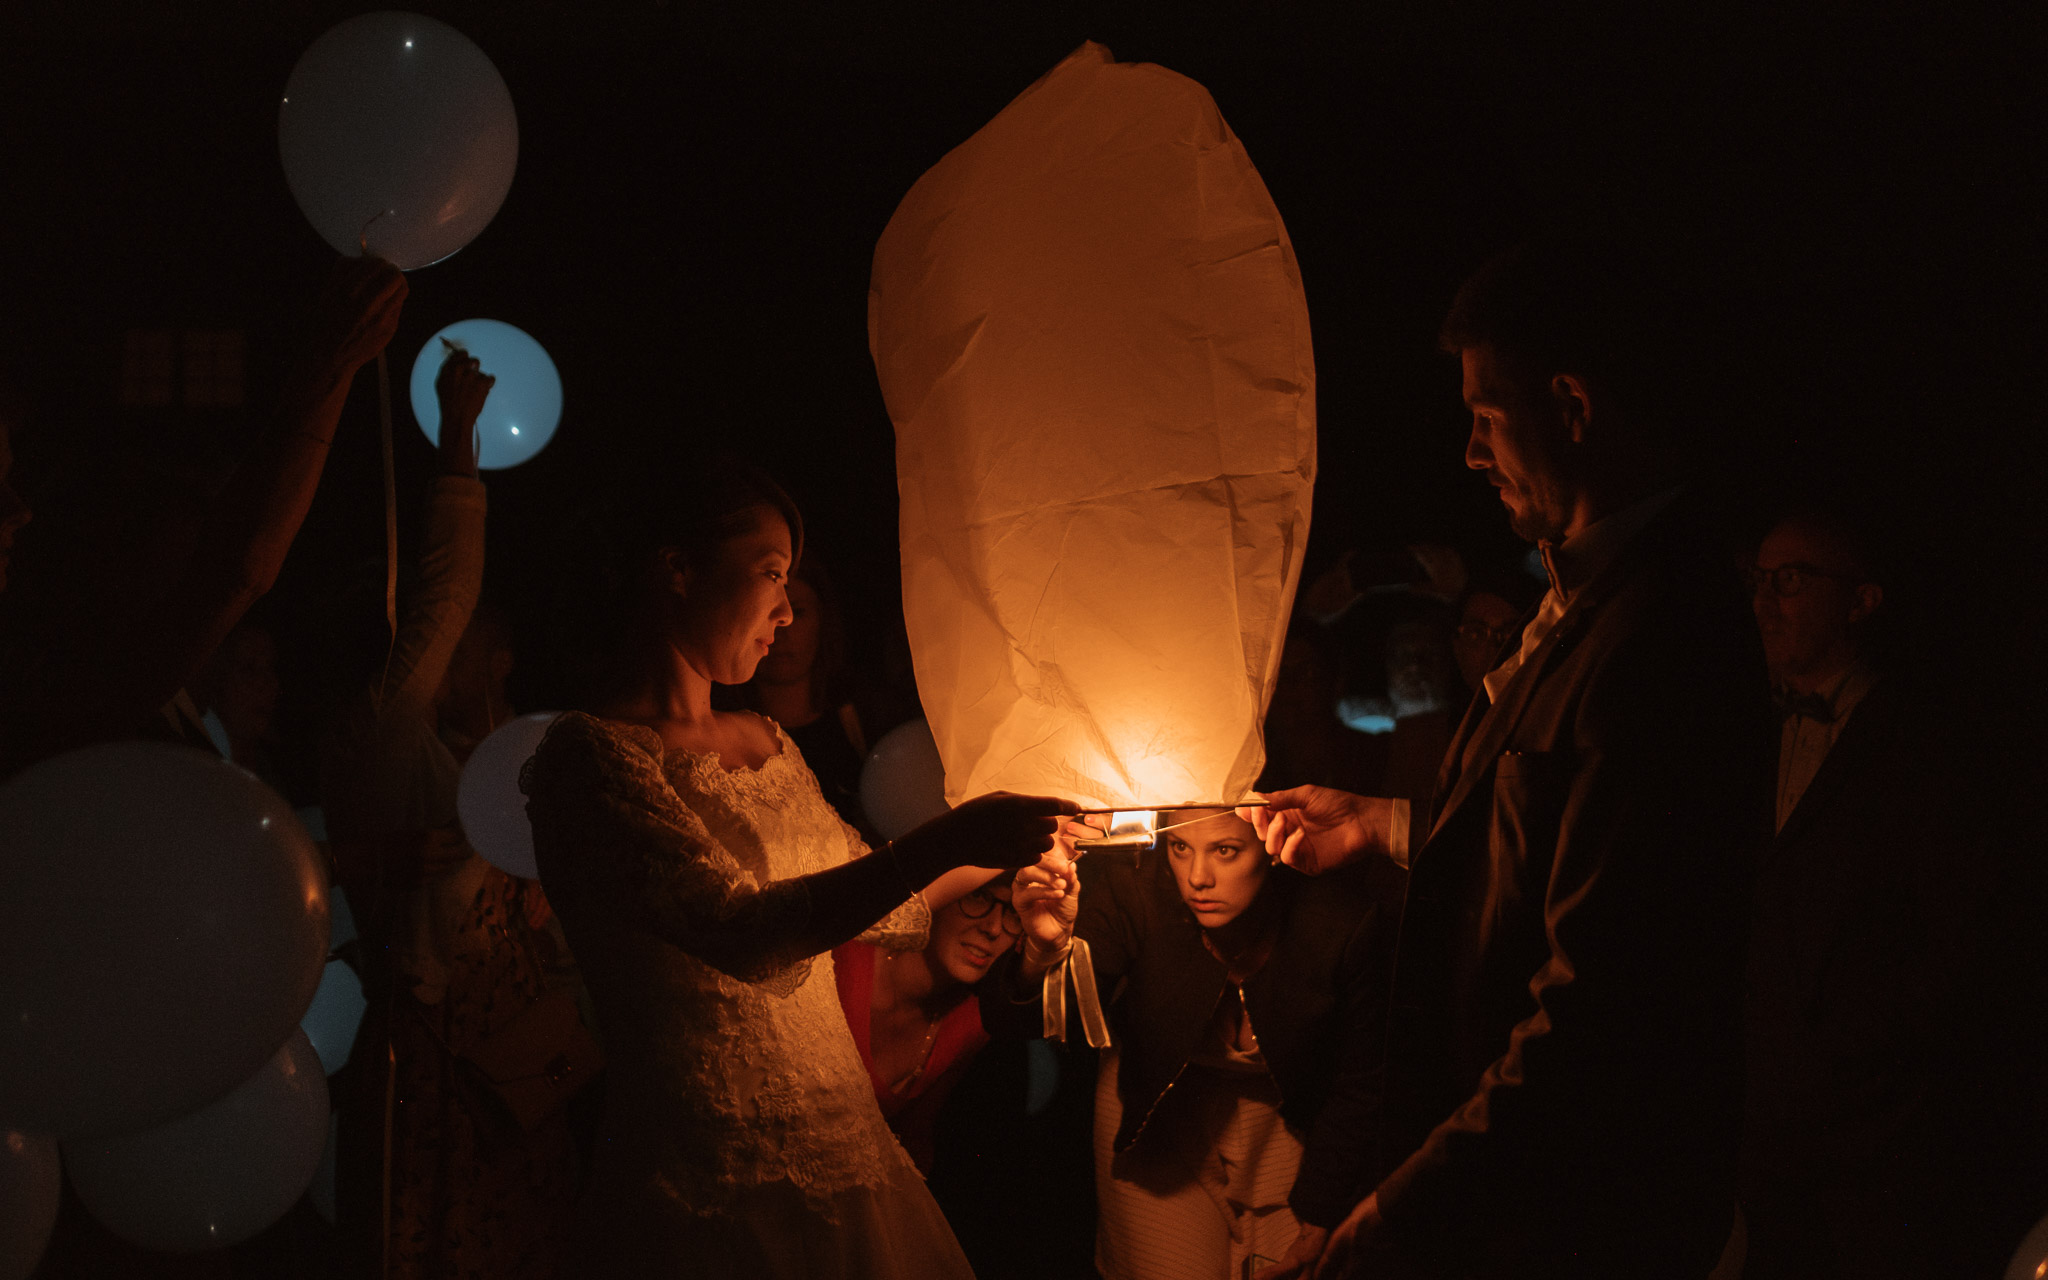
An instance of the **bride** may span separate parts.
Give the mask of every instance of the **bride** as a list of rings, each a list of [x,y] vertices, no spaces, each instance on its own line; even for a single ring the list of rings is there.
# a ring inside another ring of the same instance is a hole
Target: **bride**
[[[854,937],[896,949],[922,947],[931,912],[1003,869],[1030,865],[1048,850],[1065,801],[1000,794],[972,801],[872,854],[828,805],[794,745],[772,720],[711,709],[711,685],[744,683],[791,615],[785,582],[801,551],[801,524],[792,503],[767,476],[730,461],[695,470],[666,495],[666,524],[643,531],[629,556],[622,644],[591,714],[567,712],[553,724],[524,777],[541,879],[586,977],[607,1051],[609,1080],[601,1135],[582,1215],[581,1250],[587,1274],[611,1277],[970,1277],[954,1236],[882,1117],[836,997],[829,949]]]

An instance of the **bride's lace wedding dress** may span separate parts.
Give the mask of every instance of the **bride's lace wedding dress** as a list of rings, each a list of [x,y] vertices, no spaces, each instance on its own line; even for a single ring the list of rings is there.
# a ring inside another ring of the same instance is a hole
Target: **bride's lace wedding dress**
[[[811,904],[800,877],[866,854],[866,848],[826,803],[793,743],[777,729],[780,752],[757,770],[726,771],[715,756],[665,751],[651,730],[568,712],[553,724],[524,777],[542,882],[584,971],[609,1061],[604,1123],[584,1208],[583,1246],[593,1274],[656,1277],[972,1277],[952,1233],[881,1114],[836,997],[830,954],[799,955]],[[915,896],[862,937],[899,950],[923,945],[930,914]]]

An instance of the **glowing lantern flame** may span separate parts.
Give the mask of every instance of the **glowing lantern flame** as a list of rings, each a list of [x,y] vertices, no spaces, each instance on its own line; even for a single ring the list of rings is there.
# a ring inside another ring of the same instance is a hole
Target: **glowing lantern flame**
[[[1288,234],[1252,164],[1201,85],[1155,65],[1118,63],[1092,43],[1075,52],[924,176],[900,205],[876,249],[870,305],[870,344],[897,436],[905,610],[922,700],[946,768],[949,802],[996,789],[1065,794],[1090,805],[1128,810],[1242,797],[1264,764],[1260,723],[1273,683],[1306,538],[1315,465],[1313,369],[1305,301]]]
[[[1154,810],[1137,810],[1133,811],[1112,811],[1105,833],[1099,838],[1087,842],[1096,845],[1149,845],[1155,837],[1158,815]]]

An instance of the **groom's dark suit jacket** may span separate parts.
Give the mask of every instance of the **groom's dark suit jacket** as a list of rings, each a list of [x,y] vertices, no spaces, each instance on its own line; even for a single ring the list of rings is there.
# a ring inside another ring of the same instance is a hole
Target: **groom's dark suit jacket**
[[[1417,1275],[1703,1277],[1712,1267],[1730,1226],[1740,1101],[1741,997],[1751,866],[1771,821],[1776,731],[1756,629],[1731,556],[1704,531],[1700,505],[1682,495],[1575,594],[1561,621],[1492,703],[1480,693],[1452,742],[1429,815],[1418,810],[1389,1031],[1388,1128],[1396,1168],[1377,1191],[1389,1238]]]

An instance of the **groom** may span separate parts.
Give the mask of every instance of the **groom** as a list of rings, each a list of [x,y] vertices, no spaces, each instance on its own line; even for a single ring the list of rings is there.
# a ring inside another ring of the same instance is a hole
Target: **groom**
[[[1586,252],[1533,244],[1492,263],[1465,284],[1443,329],[1443,346],[1460,357],[1472,425],[1464,460],[1496,485],[1516,533],[1541,545],[1552,587],[1498,657],[1448,751],[1429,807],[1308,787],[1273,794],[1271,809],[1247,809],[1273,854],[1311,873],[1374,852],[1409,863],[1411,875],[1389,1026],[1386,1176],[1333,1234],[1316,1276],[1415,1276],[1699,1278],[1711,1271],[1730,1229],[1740,1082],[1740,997],[1751,857],[1769,828],[1773,726],[1761,653],[1731,556],[1707,534],[1704,497],[1688,482],[1699,441],[1672,421],[1667,335],[1620,273]]]

